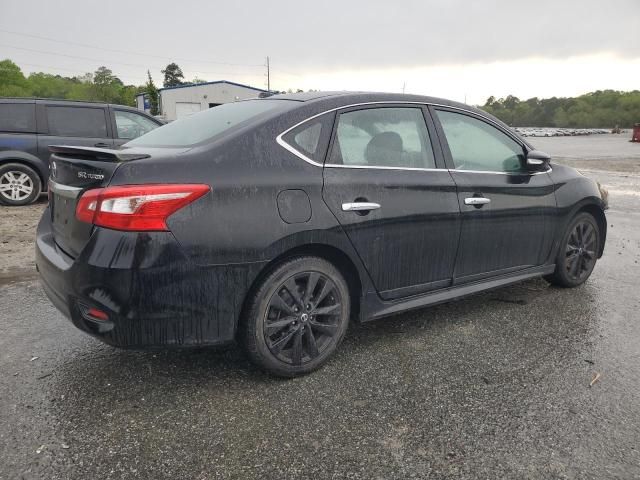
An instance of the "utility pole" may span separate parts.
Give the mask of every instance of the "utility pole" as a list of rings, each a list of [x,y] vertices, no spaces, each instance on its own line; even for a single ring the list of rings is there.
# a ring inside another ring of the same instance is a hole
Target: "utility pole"
[[[270,63],[269,56],[267,56],[266,59],[266,66],[267,86],[267,91],[269,92],[271,91],[270,86]]]
[[[402,92],[404,95],[405,91],[406,85],[406,80],[405,82],[403,82]]]

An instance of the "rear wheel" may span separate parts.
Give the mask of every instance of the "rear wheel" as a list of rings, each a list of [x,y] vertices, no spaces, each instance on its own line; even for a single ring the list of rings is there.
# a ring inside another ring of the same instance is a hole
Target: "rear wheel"
[[[27,205],[34,202],[41,193],[41,182],[37,173],[32,169],[26,165],[14,163],[0,165],[0,202],[6,205],[17,206]]]
[[[577,215],[570,224],[568,229],[563,238],[556,260],[556,268],[553,274],[545,277],[550,283],[565,287],[574,287],[582,284],[589,278],[595,266],[600,246],[600,231],[597,222],[593,216],[583,211]]]
[[[295,257],[276,267],[261,283],[249,300],[240,324],[239,335],[241,344],[252,361],[269,372],[278,376],[291,377],[311,372],[324,364],[344,338],[349,321],[350,301],[348,286],[343,276],[332,264],[319,257]]]

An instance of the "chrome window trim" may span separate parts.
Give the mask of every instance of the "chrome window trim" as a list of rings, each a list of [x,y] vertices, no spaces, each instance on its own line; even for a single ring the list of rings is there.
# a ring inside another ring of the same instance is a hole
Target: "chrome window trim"
[[[490,171],[468,170],[461,170],[441,168],[433,168],[401,167],[378,166],[358,165],[328,164],[324,164],[324,168],[335,168],[358,169],[370,169],[391,170],[414,171],[441,172],[453,173],[457,172],[466,173],[475,173],[499,175],[538,175],[552,172],[552,168],[539,172],[498,172]]]
[[[491,174],[498,175],[537,175],[549,173],[553,171],[550,166],[547,170],[538,172],[508,172],[486,171],[475,170],[455,169],[449,169],[450,172],[473,173]]]
[[[443,168],[430,168],[408,167],[402,167],[380,166],[358,165],[331,164],[330,164],[324,164],[325,168],[335,168],[358,169],[368,169],[391,170],[416,171],[441,172],[448,172],[448,170]]]
[[[427,102],[405,101],[378,101],[374,102],[366,102],[346,105],[329,109],[309,117],[301,121],[279,134],[276,138],[276,142],[285,149],[299,158],[312,165],[319,167],[342,168],[354,168],[383,169],[417,171],[449,171],[449,169],[443,168],[437,168],[433,169],[425,168],[401,167],[365,166],[351,166],[335,164],[322,164],[311,159],[283,140],[283,136],[292,130],[307,122],[325,114],[345,109],[362,106],[379,105],[414,105],[440,107],[456,110],[480,117],[497,128],[499,130],[512,138],[523,147],[527,147],[513,132],[505,131],[501,125],[481,113],[468,109],[447,105]],[[480,171],[456,170],[450,170],[452,171],[514,175],[514,173],[504,172]],[[548,171],[531,173],[531,175],[550,172],[551,168]]]

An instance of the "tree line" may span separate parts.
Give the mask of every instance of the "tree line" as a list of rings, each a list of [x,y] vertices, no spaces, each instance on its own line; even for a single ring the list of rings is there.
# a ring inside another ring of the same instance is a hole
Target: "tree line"
[[[573,98],[556,98],[540,99],[535,97],[527,100],[521,100],[514,96],[498,99],[491,97],[480,108],[492,114],[511,126],[518,127],[558,127],[581,128],[611,128],[617,126],[624,128],[630,128],[635,123],[640,123],[640,91],[625,92],[610,90],[589,93]]]
[[[617,125],[627,128],[640,121],[640,91],[623,92],[611,90],[591,92],[575,98],[556,98],[540,99],[535,97],[527,100],[521,100],[513,95],[498,99],[491,96],[481,108],[494,115],[511,126],[593,128],[610,128]],[[90,101],[99,101],[134,106],[136,94],[147,93],[152,114],[158,114],[158,89],[148,71],[145,85],[125,85],[111,70],[104,66],[91,73],[70,77],[39,72],[25,76],[19,67],[9,59],[0,61],[0,96],[53,98]],[[192,81],[185,81],[183,72],[177,64],[172,62],[161,71],[163,76],[163,87],[202,83],[206,81],[195,77]]]
[[[95,72],[69,77],[39,72],[25,76],[19,66],[9,59],[0,61],[0,97],[27,97],[50,98],[87,101],[99,101],[131,106],[135,106],[135,95],[142,93],[148,93],[152,114],[158,114],[158,88],[156,87],[149,71],[147,73],[147,82],[143,85],[126,85],[111,70],[104,66],[99,67]],[[204,80],[196,78],[190,82],[185,82],[183,72],[177,64],[171,63],[162,71],[163,77],[163,87],[169,87],[189,83],[203,83]]]

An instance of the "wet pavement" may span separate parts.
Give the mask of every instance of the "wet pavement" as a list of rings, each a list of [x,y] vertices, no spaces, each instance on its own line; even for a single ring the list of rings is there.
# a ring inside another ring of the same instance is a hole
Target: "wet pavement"
[[[539,279],[452,303],[351,328],[336,357],[324,368],[307,377],[287,381],[271,378],[252,368],[235,347],[214,351],[132,352],[113,349],[75,330],[47,301],[36,280],[13,281],[0,287],[0,478],[49,479],[132,478],[156,479],[255,478],[636,478],[640,477],[640,252],[640,177],[600,172],[594,175],[610,188],[609,234],[605,254],[588,283],[574,290],[557,289]]]

